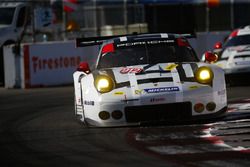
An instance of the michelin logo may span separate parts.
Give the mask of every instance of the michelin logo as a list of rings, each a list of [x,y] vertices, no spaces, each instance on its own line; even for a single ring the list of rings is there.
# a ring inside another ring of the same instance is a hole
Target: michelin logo
[[[160,88],[154,88],[144,89],[145,92],[150,93],[155,93],[168,92],[172,92],[179,91],[179,87],[164,87]]]

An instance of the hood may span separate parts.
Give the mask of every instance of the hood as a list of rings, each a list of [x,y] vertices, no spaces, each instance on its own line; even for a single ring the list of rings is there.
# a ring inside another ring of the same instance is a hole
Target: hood
[[[247,49],[249,49],[250,45],[237,45],[239,46],[235,46],[227,47],[224,52],[226,51],[231,52],[239,52],[243,51]]]
[[[215,64],[223,69],[226,69],[234,67],[237,64],[234,64],[238,61],[242,61],[244,59],[239,59],[241,54],[245,55],[243,54],[248,54],[250,53],[246,53],[250,51],[250,45],[240,45],[238,46],[234,46],[226,48],[223,52],[220,59],[215,63]],[[237,60],[235,60],[236,56],[238,58]]]
[[[124,87],[129,87],[135,90],[145,90],[149,92],[159,91],[166,92],[177,91],[179,90],[178,85],[184,82],[195,82],[194,73],[198,67],[198,63],[158,63],[160,64],[149,65],[151,64],[145,65],[141,65],[122,67],[113,68],[96,71],[94,75],[101,74],[109,75],[114,81],[117,89]]]

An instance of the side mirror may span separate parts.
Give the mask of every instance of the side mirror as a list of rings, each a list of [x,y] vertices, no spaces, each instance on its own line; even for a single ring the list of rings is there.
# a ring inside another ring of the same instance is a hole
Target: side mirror
[[[220,42],[216,42],[214,46],[214,49],[222,49],[222,43]]]
[[[213,63],[217,61],[218,60],[218,56],[215,54],[211,52],[207,51],[206,53],[205,51],[205,61],[211,63]]]
[[[78,71],[79,71],[83,72],[87,74],[90,73],[90,69],[88,63],[86,62],[81,62],[78,67],[77,70]]]

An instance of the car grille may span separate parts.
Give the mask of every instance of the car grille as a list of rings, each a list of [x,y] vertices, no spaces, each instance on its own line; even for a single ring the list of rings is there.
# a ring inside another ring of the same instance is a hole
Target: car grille
[[[177,121],[183,120],[187,120],[191,118],[192,116],[192,107],[191,102],[183,102],[179,103],[161,104],[154,105],[136,106],[129,106],[125,108],[125,113],[126,119],[128,123],[144,122],[161,121],[172,121],[179,120]]]

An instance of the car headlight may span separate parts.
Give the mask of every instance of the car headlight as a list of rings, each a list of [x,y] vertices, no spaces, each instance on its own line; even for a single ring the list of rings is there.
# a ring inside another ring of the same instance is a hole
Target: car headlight
[[[210,84],[212,81],[214,76],[213,72],[209,67],[203,66],[204,67],[200,67],[196,70],[195,75],[196,81],[202,84]]]
[[[95,80],[95,86],[98,92],[102,93],[106,93],[112,91],[114,87],[114,81],[108,76],[104,75],[100,75],[96,77]]]

